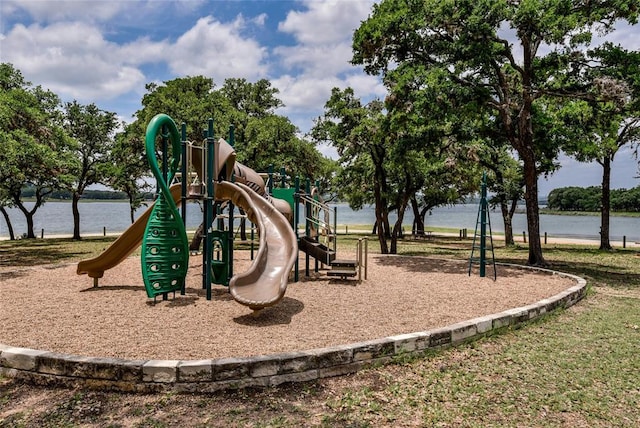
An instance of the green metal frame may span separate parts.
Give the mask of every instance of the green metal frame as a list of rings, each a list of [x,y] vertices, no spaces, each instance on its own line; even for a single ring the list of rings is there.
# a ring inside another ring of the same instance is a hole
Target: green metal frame
[[[479,263],[479,270],[480,277],[486,277],[487,249],[491,251],[491,256],[490,260],[493,266],[494,280],[497,280],[497,274],[494,249],[492,235],[491,226],[487,196],[486,173],[483,173],[481,189],[481,197],[472,247],[472,251],[469,260],[468,274],[471,275],[472,267],[475,262]],[[487,225],[488,227],[489,247],[487,248]],[[479,257],[474,257],[475,250],[479,250]],[[478,233],[478,225],[480,225],[480,233]],[[475,243],[479,237],[479,244]]]

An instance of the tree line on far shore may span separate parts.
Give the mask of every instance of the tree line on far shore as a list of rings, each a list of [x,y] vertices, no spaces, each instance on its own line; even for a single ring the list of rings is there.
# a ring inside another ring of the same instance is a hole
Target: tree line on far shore
[[[122,201],[128,201],[128,194],[122,191],[106,190],[85,190],[82,195],[81,199],[86,200]],[[73,197],[72,191],[67,190],[54,190],[49,195],[47,199],[55,201],[71,201]],[[35,199],[37,190],[31,186],[27,186],[22,191],[22,197],[26,199]],[[140,192],[140,199],[147,201],[153,201],[157,193],[149,191],[149,192]]]
[[[571,186],[552,190],[548,195],[547,206],[550,210],[567,211],[594,212],[600,212],[602,205],[602,191],[600,186],[581,187]],[[610,193],[610,207],[612,212],[640,212],[640,185],[631,189],[612,189]]]

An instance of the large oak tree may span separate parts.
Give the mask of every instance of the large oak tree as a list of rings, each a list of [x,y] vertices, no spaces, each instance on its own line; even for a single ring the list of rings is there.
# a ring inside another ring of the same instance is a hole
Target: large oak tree
[[[80,232],[80,214],[78,204],[86,188],[95,184],[109,184],[110,160],[110,154],[115,142],[115,133],[118,123],[115,113],[99,109],[95,104],[83,105],[74,100],[65,104],[65,119],[64,126],[67,134],[76,141],[76,153],[79,165],[75,172],[74,182],[70,189],[72,193],[73,233],[73,239],[81,239]]]
[[[538,196],[538,178],[544,153],[549,153],[547,141],[536,139],[535,121],[536,109],[543,109],[538,100],[547,96],[567,96],[569,90],[558,77],[570,72],[571,58],[589,44],[595,31],[603,34],[611,30],[620,18],[635,24],[638,12],[638,0],[594,0],[590,1],[562,0],[384,0],[373,7],[373,12],[353,35],[354,64],[363,64],[367,73],[384,75],[397,67],[424,67],[446,73],[451,84],[472,90],[472,101],[481,109],[499,118],[503,133],[523,163],[527,224],[530,237],[528,263],[534,265],[545,265],[540,239]]]

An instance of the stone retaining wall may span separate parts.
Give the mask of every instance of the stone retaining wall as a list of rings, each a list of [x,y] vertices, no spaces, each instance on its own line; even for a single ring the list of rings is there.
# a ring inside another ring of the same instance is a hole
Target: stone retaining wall
[[[586,281],[576,276],[542,269],[537,270],[573,278],[577,284],[554,296],[526,306],[461,322],[433,330],[392,336],[369,341],[318,349],[245,358],[228,358],[201,360],[131,360],[108,358],[88,357],[0,345],[0,374],[37,384],[75,386],[107,390],[145,392],[165,391],[170,390],[181,392],[202,392],[258,386],[263,387],[274,386],[288,382],[300,382],[352,373],[364,368],[389,362],[396,356],[417,354],[454,345],[477,338],[491,331],[524,323],[537,318],[556,309],[570,307],[586,295]]]

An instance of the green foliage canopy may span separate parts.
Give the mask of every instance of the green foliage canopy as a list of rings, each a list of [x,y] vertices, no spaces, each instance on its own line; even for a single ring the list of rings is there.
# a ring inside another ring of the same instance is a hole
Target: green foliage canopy
[[[635,24],[638,16],[638,0],[598,0],[589,2],[560,0],[384,0],[373,7],[373,12],[353,35],[353,63],[363,65],[368,73],[388,76],[396,70],[424,68],[444,76],[450,86],[465,88],[469,103],[500,119],[501,132],[515,150],[523,163],[529,235],[529,264],[544,265],[540,240],[537,180],[542,166],[559,151],[557,141],[540,137],[545,122],[535,118],[546,117],[543,98],[576,95],[571,80],[572,60],[591,40],[594,30],[604,34],[612,29],[619,18]]]
[[[34,87],[23,78],[22,74],[10,64],[2,63],[0,69],[0,136],[0,205],[14,205],[25,215],[27,226],[26,236],[34,239],[33,217],[38,208],[44,204],[47,196],[54,190],[69,185],[73,179],[73,173],[79,165],[74,155],[75,142],[67,136],[62,126],[62,117],[59,107],[61,103],[55,94],[38,86]],[[35,203],[30,209],[24,205],[22,190],[29,184],[34,190]]]

